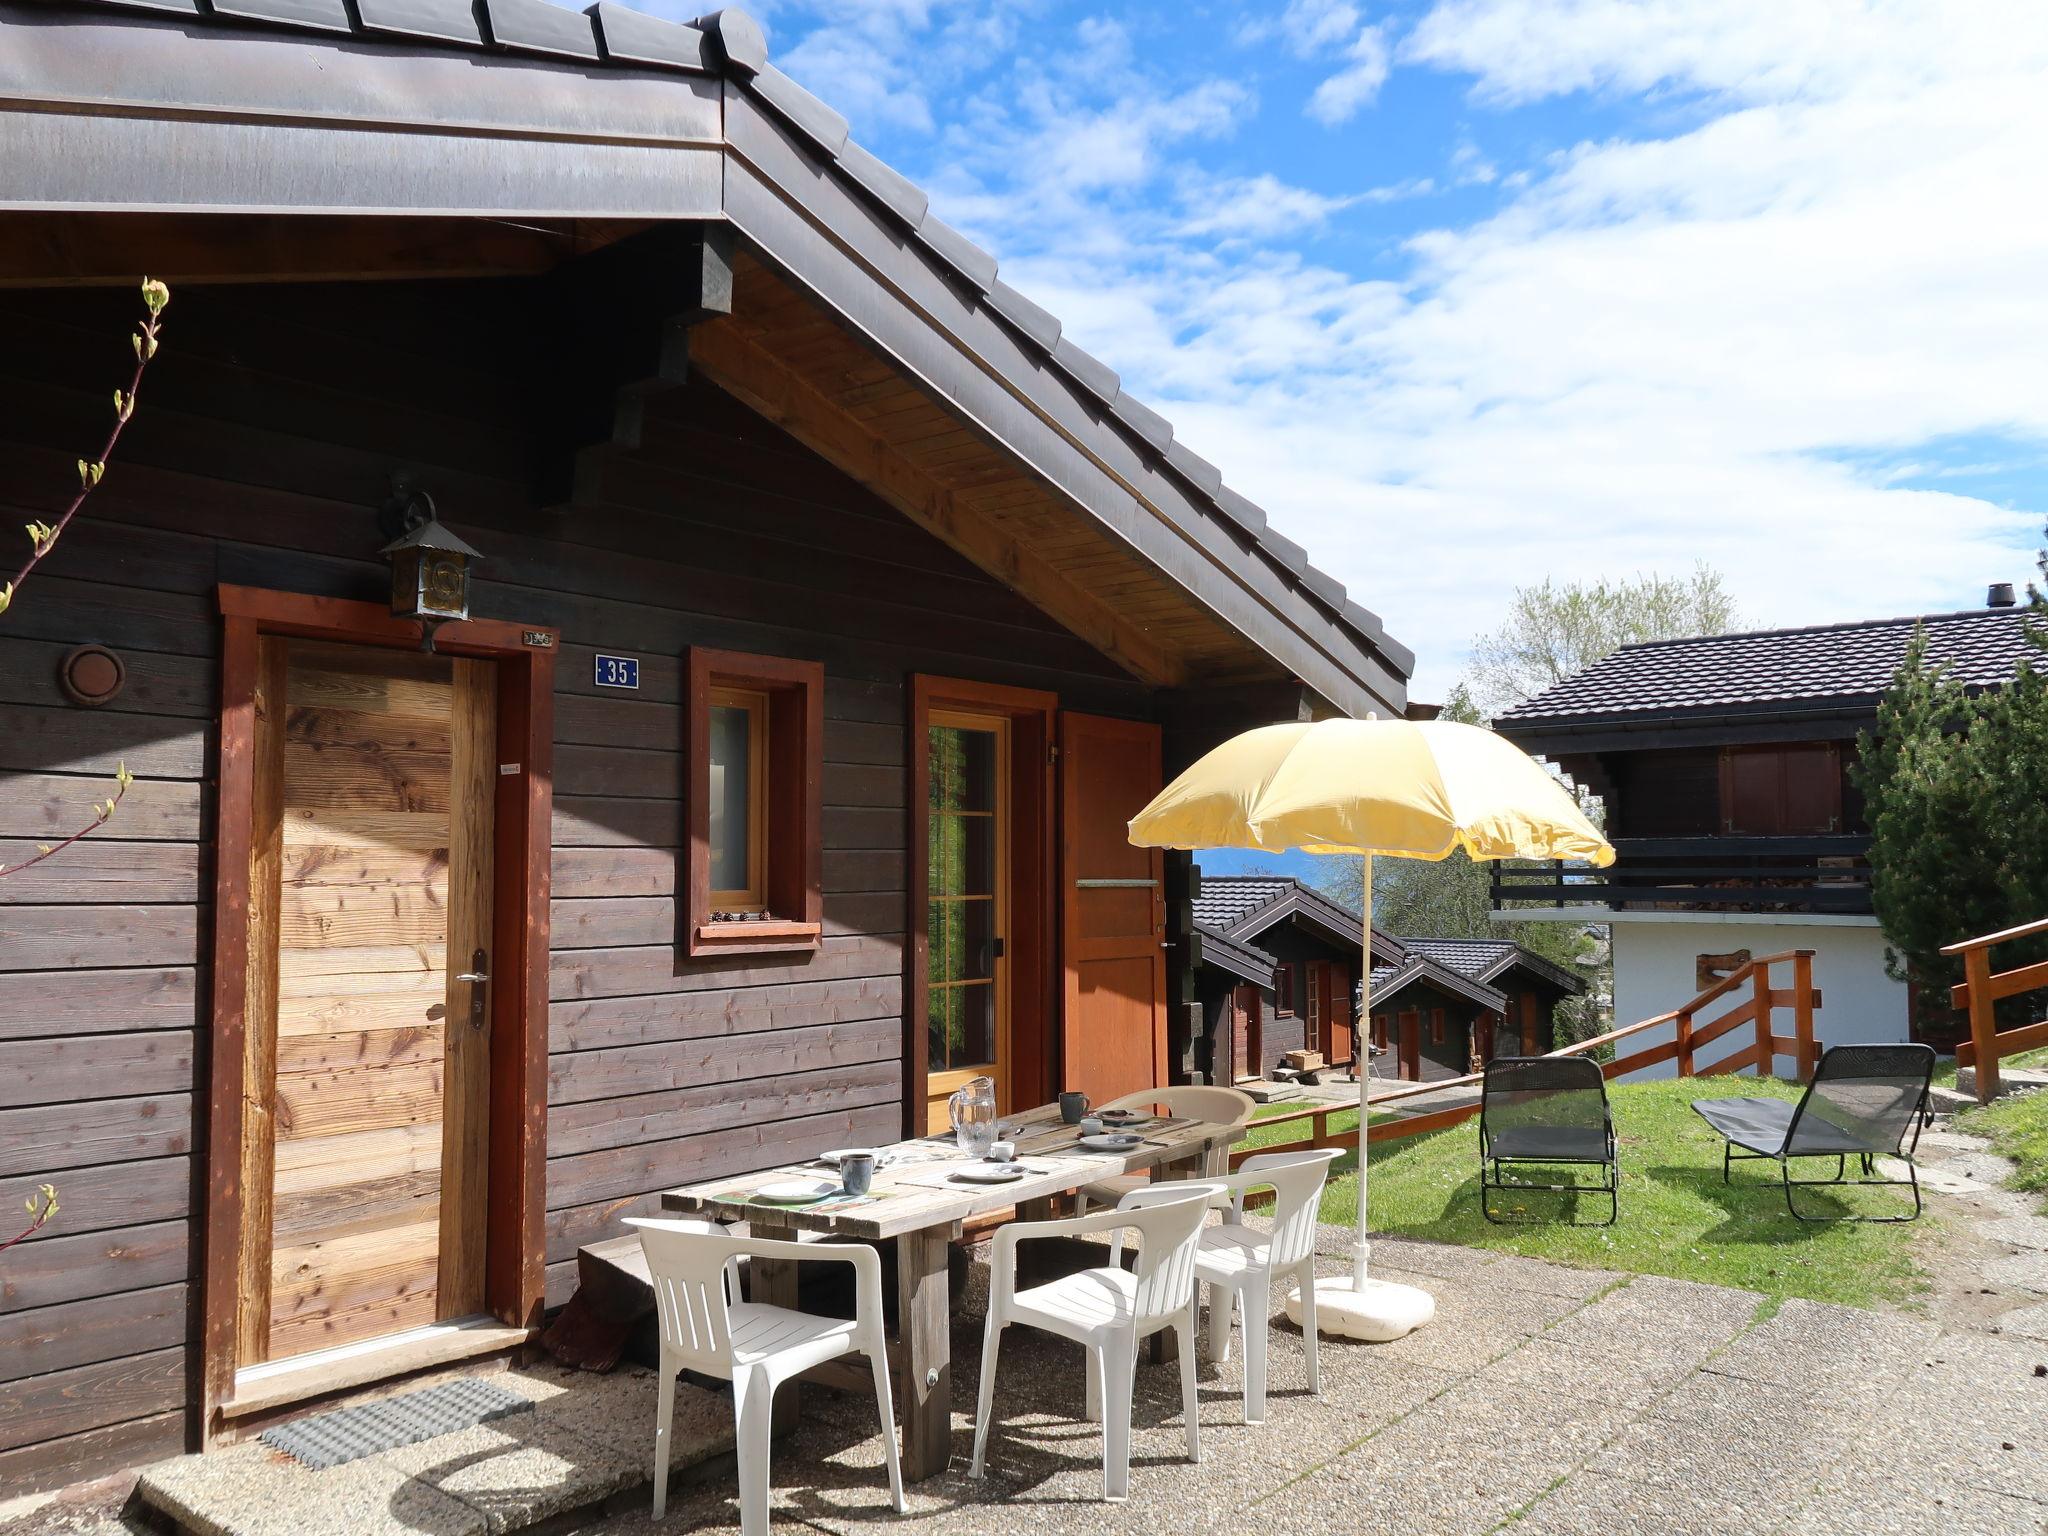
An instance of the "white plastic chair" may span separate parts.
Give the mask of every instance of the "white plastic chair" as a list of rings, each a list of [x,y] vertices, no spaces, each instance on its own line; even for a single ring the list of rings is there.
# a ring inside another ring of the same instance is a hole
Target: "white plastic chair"
[[[1094,1110],[1162,1108],[1169,1116],[1190,1118],[1237,1127],[1247,1125],[1256,1108],[1256,1101],[1237,1089],[1215,1086],[1191,1085],[1148,1089],[1122,1096]],[[1083,1187],[1075,1195],[1075,1214],[1085,1214],[1089,1206],[1114,1206],[1132,1190],[1147,1187],[1150,1176],[1142,1173],[1111,1176]],[[1208,1151],[1202,1172],[1204,1179],[1226,1174],[1229,1146],[1220,1143]]]
[[[851,1352],[867,1354],[873,1370],[893,1508],[905,1512],[885,1342],[879,1254],[867,1246],[736,1237],[714,1222],[627,1217],[640,1234],[655,1294],[662,1339],[652,1518],[660,1521],[665,1511],[676,1377],[684,1368],[733,1383],[742,1536],[765,1536],[769,1529],[769,1472],[772,1400],[777,1386],[796,1374]],[[738,1301],[736,1263],[741,1254],[792,1261],[825,1261],[849,1264],[855,1273],[856,1315],[853,1320],[823,1318],[766,1303]]]
[[[1138,1344],[1153,1332],[1172,1327],[1179,1339],[1186,1440],[1189,1461],[1200,1462],[1194,1307],[1194,1260],[1201,1229],[1217,1185],[1178,1181],[1131,1192],[1117,1209],[1065,1220],[1011,1223],[997,1230],[991,1261],[991,1293],[983,1348],[972,1477],[982,1478],[992,1418],[994,1378],[1002,1329],[1014,1323],[1038,1328],[1082,1344],[1087,1353],[1086,1405],[1089,1419],[1103,1423],[1105,1498],[1120,1502],[1128,1496],[1130,1425]],[[1083,1235],[1113,1233],[1108,1264],[1021,1291],[1016,1289],[1016,1254],[1021,1241]],[[1122,1268],[1123,1234],[1135,1229],[1140,1243],[1134,1271]]]
[[[1196,1278],[1208,1288],[1210,1357],[1216,1363],[1228,1359],[1232,1309],[1241,1309],[1245,1334],[1244,1413],[1247,1424],[1263,1423],[1265,1415],[1267,1344],[1272,1281],[1278,1277],[1292,1278],[1300,1289],[1309,1391],[1320,1397],[1318,1338],[1314,1279],[1314,1246],[1319,1208],[1331,1165],[1343,1152],[1335,1148],[1259,1155],[1247,1158],[1239,1171],[1217,1182],[1230,1193],[1231,1215],[1225,1223],[1203,1228],[1195,1261]],[[1270,1231],[1256,1231],[1242,1224],[1246,1194],[1265,1188],[1273,1189],[1275,1201]]]

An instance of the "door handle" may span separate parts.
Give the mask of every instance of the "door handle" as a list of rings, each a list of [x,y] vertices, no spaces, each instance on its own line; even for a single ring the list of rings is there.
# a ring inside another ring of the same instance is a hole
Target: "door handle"
[[[455,980],[471,985],[469,1021],[473,1028],[482,1029],[486,1024],[486,996],[485,987],[490,979],[487,969],[488,960],[487,951],[478,947],[473,953],[471,970],[456,975]]]

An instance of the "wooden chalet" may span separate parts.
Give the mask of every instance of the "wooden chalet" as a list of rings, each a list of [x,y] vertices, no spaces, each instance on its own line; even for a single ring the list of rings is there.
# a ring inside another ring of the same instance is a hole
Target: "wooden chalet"
[[[1399,952],[1374,967],[1370,1013],[1372,1043],[1382,1054],[1382,1075],[1416,1081],[1456,1077],[1479,1069],[1494,1056],[1544,1054],[1558,1047],[1555,1013],[1559,1002],[1584,990],[1584,979],[1511,941],[1402,938]]]
[[[1890,977],[1871,899],[1868,829],[1849,769],[1917,629],[1927,636],[1927,658],[1973,689],[2002,686],[2030,651],[2011,586],[1999,585],[1984,610],[1674,640],[1629,646],[1500,716],[1494,728],[1523,749],[1547,757],[1602,800],[1617,863],[1596,875],[1543,866],[1494,866],[1495,908],[1513,906],[1516,919],[1608,924],[1612,934],[1616,1020],[1645,1019],[1678,1005],[1756,957],[1795,948],[1814,950],[1814,978],[1827,997],[1821,1044],[1908,1039],[1913,1031],[1906,985]]]
[[[103,828],[0,885],[0,1211],[52,1182],[60,1215],[0,1258],[0,1485],[9,1495],[226,1439],[340,1393],[519,1345],[574,1284],[576,1253],[675,1186],[926,1127],[955,1081],[985,1070],[1017,1108],[1075,1086],[1105,1097],[1182,1072],[1198,1030],[1187,859],[1129,847],[1123,823],[1177,768],[1236,730],[1276,719],[1403,711],[1411,654],[965,239],[766,57],[760,31],[739,11],[674,25],[604,0],[579,13],[533,0],[0,0],[0,480],[15,523],[61,511],[128,375],[142,273],[172,284],[161,349],[100,487],[0,620],[0,864],[80,829],[124,762],[137,781]]]
[[[1271,1078],[1291,1051],[1312,1050],[1334,1069],[1352,1063],[1363,933],[1360,916],[1290,876],[1202,877],[1193,907],[1198,965],[1195,986],[1205,1023],[1195,1065],[1221,1083],[1252,1083]],[[1370,1035],[1379,1075],[1414,1080],[1459,1076],[1497,1054],[1539,1054],[1556,1046],[1555,1011],[1560,1000],[1583,991],[1583,979],[1508,940],[1448,940],[1394,936],[1374,928]]]
[[[1348,1065],[1354,1054],[1353,1022],[1363,934],[1359,915],[1294,878],[1278,876],[1202,876],[1193,905],[1198,961],[1196,988],[1204,1023],[1200,1065],[1216,1082],[1228,1084],[1268,1079],[1290,1051],[1315,1051],[1333,1068]],[[1374,956],[1406,954],[1399,941],[1375,929]]]

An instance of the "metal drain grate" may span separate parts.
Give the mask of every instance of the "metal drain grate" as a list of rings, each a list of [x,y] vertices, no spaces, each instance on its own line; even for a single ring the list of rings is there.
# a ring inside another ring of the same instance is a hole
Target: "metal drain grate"
[[[324,1469],[489,1422],[532,1407],[531,1401],[500,1385],[483,1379],[459,1379],[382,1401],[340,1409],[266,1430],[259,1437],[261,1442],[312,1469]]]

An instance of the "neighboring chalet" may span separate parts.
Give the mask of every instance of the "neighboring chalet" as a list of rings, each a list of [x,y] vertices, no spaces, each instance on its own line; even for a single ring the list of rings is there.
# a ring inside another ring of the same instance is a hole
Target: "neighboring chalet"
[[[1314,1050],[1333,1068],[1349,1065],[1353,1055],[1353,1019],[1363,942],[1360,916],[1290,876],[1201,876],[1193,905],[1197,955],[1196,988],[1206,1045],[1195,1065],[1219,1084],[1262,1079],[1292,1050]],[[1375,929],[1374,954],[1403,954],[1399,941]]]
[[[1380,1066],[1381,1074],[1411,1080],[1455,1077],[1477,1070],[1496,1055],[1541,1055],[1557,1047],[1556,1008],[1563,999],[1583,991],[1584,979],[1511,941],[1411,938],[1397,940],[1403,953],[1381,965],[1376,953],[1371,1013],[1372,1041],[1384,1053]]]
[[[1495,908],[1514,902],[1514,918],[1611,925],[1616,1023],[1646,1018],[1676,1007],[1754,955],[1808,947],[1825,1004],[1815,1022],[1822,1042],[1906,1040],[1914,1034],[1906,986],[1889,978],[1871,900],[1868,827],[1848,771],[1917,626],[1925,626],[1930,663],[1947,663],[1967,686],[1998,687],[2029,651],[2010,586],[1999,586],[1985,610],[1631,645],[1500,716],[1494,727],[1508,740],[1551,761],[1603,800],[1617,864],[1593,876],[1550,868],[1495,868]]]
[[[1193,907],[1199,959],[1196,988],[1204,1020],[1195,1068],[1223,1083],[1268,1079],[1290,1050],[1317,1050],[1333,1068],[1352,1063],[1362,929],[1359,916],[1291,877],[1272,876],[1202,877]],[[1556,1004],[1583,989],[1580,978],[1509,941],[1398,938],[1374,929],[1372,1035],[1380,1075],[1415,1080],[1461,1075],[1496,1054],[1537,1054],[1554,1048]]]
[[[0,621],[0,864],[78,831],[124,761],[137,782],[104,828],[0,886],[0,1211],[54,1182],[60,1215],[0,1261],[0,1489],[12,1495],[238,1435],[317,1401],[521,1343],[575,1282],[575,1254],[675,1186],[924,1128],[954,1082],[987,1071],[1013,1108],[1075,1086],[1102,1098],[1174,1077],[1191,1044],[1189,859],[1130,847],[1124,823],[1178,768],[1235,731],[1273,720],[1404,712],[1411,654],[964,237],[769,60],[743,13],[679,26],[603,1],[580,13],[531,0],[149,0],[103,5],[0,1],[0,474],[14,523],[61,512],[128,379],[141,273],[171,281],[162,346],[100,488]]]

